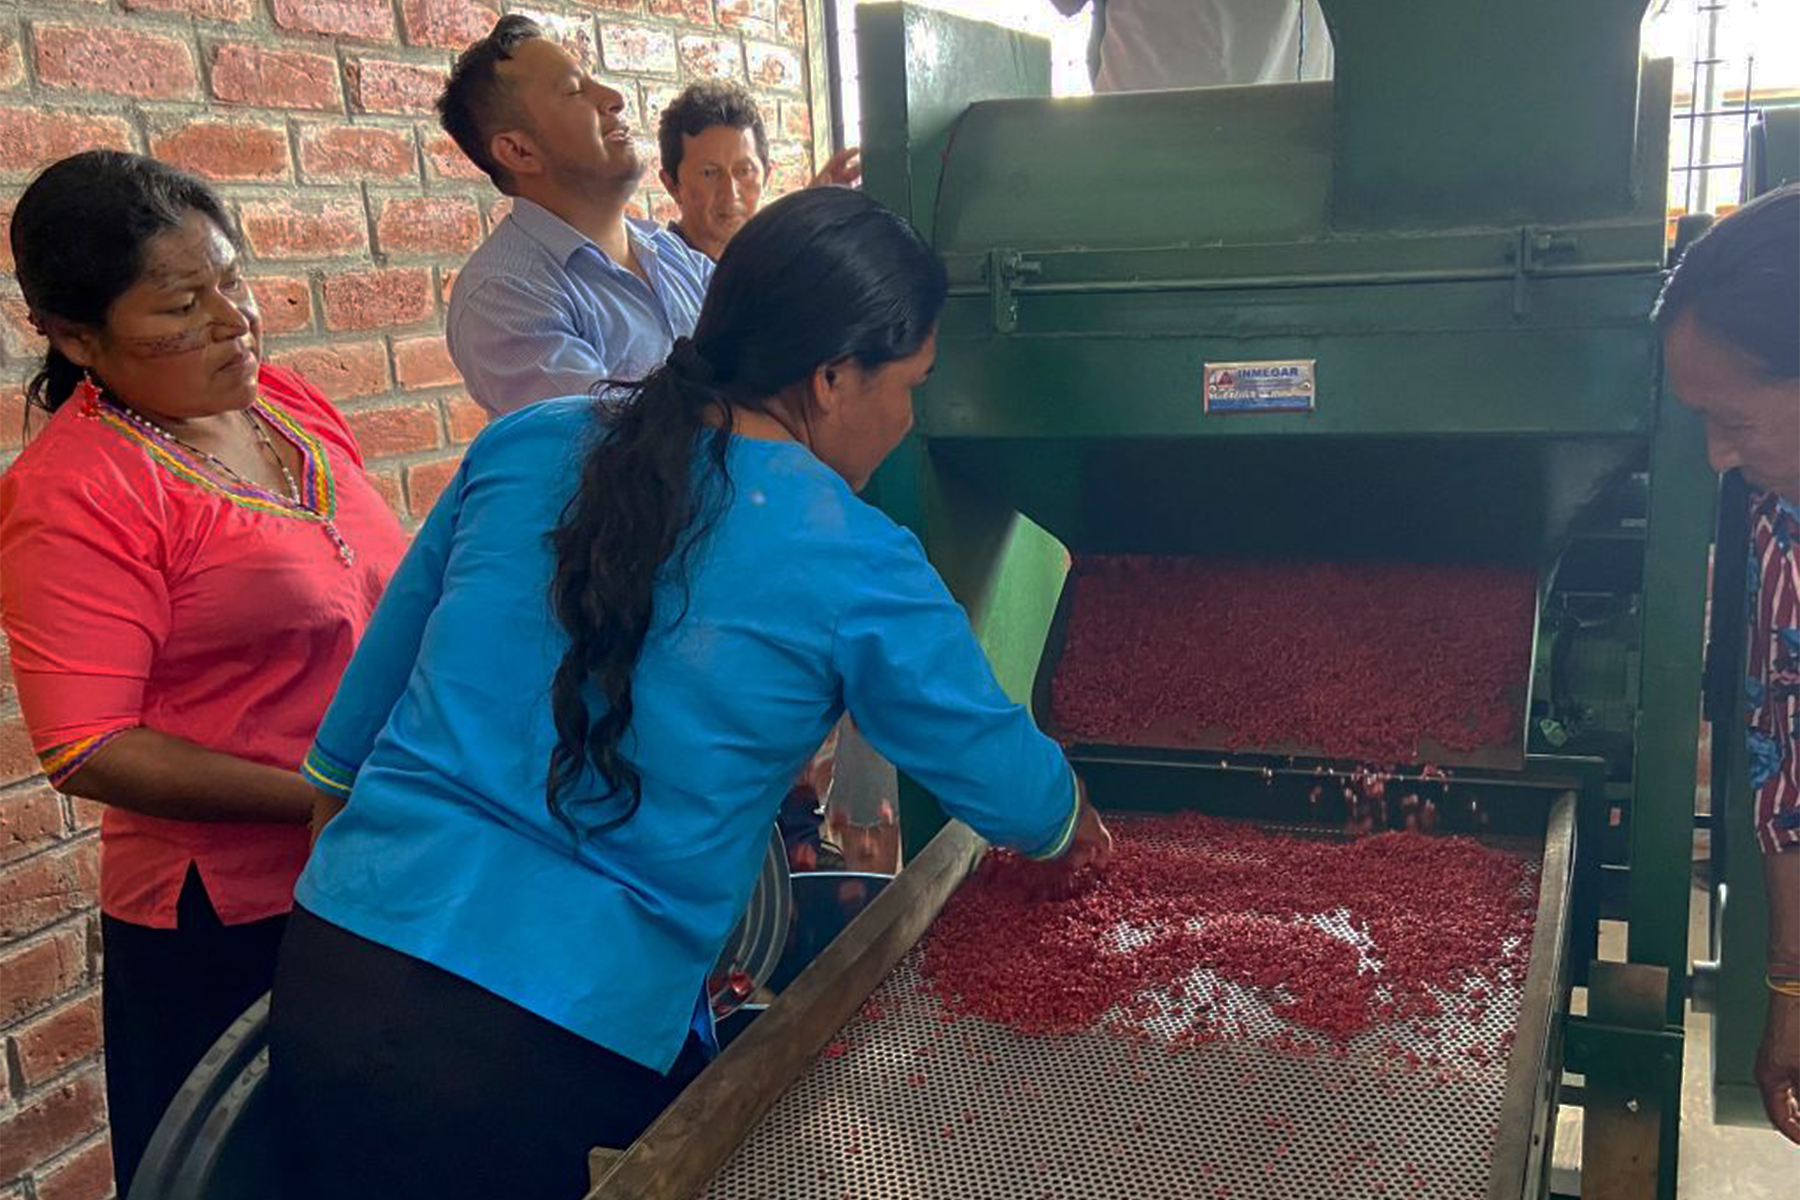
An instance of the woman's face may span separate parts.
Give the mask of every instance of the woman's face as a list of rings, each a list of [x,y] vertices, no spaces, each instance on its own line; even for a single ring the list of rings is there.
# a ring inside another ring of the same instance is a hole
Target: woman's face
[[[928,378],[936,357],[936,333],[935,329],[915,353],[868,370],[852,359],[817,368],[814,378],[815,409],[808,423],[808,442],[814,454],[844,477],[854,490],[861,490],[879,466],[903,439],[913,424],[912,392]]]
[[[71,331],[57,336],[58,348],[76,364],[87,368],[119,399],[144,412],[172,420],[187,420],[247,408],[255,398],[261,347],[260,317],[231,243],[209,217],[191,210],[180,226],[159,233],[147,244],[141,276],[110,306],[104,329]]]

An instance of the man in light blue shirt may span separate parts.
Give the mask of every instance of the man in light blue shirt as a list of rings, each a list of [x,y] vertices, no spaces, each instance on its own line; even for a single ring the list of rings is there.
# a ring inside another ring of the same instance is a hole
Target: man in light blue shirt
[[[443,126],[467,156],[513,199],[513,210],[471,257],[453,287],[447,325],[448,348],[474,399],[491,414],[503,414],[542,399],[589,392],[604,379],[638,379],[665,360],[676,337],[692,333],[714,264],[670,233],[624,214],[643,171],[619,93],[593,79],[531,19],[513,13],[460,56],[438,105]]]

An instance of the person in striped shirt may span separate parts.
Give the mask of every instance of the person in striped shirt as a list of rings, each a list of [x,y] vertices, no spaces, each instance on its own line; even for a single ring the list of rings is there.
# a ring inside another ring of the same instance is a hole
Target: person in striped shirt
[[[1772,1125],[1800,1145],[1800,810],[1800,184],[1766,194],[1720,222],[1688,249],[1665,286],[1656,311],[1668,381],[1680,400],[1704,419],[1711,463],[1721,473],[1737,471],[1749,487],[1748,624],[1745,666],[1750,774],[1757,834],[1764,856],[1769,905],[1768,1010],[1754,1073]]]

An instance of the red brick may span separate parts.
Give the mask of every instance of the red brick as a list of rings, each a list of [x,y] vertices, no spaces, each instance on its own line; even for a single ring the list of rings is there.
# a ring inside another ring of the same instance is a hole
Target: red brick
[[[486,425],[490,416],[482,407],[466,395],[459,394],[446,399],[443,405],[450,438],[453,444],[462,444],[472,441]]]
[[[437,449],[442,443],[438,410],[433,402],[422,402],[402,405],[387,405],[347,412],[343,414],[366,460],[371,461]]]
[[[21,781],[39,773],[39,762],[31,744],[22,718],[17,716],[0,718],[0,787]]]
[[[46,852],[0,869],[0,938],[18,937],[33,932],[93,905],[97,895],[98,869],[98,841],[90,836],[63,849]]]
[[[38,82],[52,88],[71,88],[145,99],[185,99],[195,96],[198,80],[190,45],[174,37],[133,29],[37,24],[34,31]]]
[[[87,983],[90,977],[88,952],[83,931],[79,927],[58,929],[53,935],[25,945],[0,945],[0,1028],[44,1007],[60,996]]]
[[[680,59],[687,75],[691,77],[717,77],[742,79],[744,75],[743,58],[739,43],[735,39],[694,35],[680,38]]]
[[[447,79],[447,73],[443,66],[353,57],[346,64],[344,70],[352,105],[356,111],[395,114],[431,114]]]
[[[371,470],[365,472],[365,478],[398,518],[405,519],[404,505],[400,478],[397,470]]]
[[[289,277],[260,277],[250,280],[253,293],[260,311],[265,334],[278,335],[306,330],[311,327],[311,296],[306,279]]]
[[[382,202],[376,227],[377,245],[382,252],[392,254],[466,255],[481,242],[480,211],[474,202],[465,197],[393,197]]]
[[[104,1098],[99,1070],[93,1070],[76,1077],[0,1122],[0,1178],[11,1178],[80,1142],[101,1128],[105,1120]]]
[[[783,100],[780,104],[781,122],[782,129],[786,136],[803,140],[810,140],[812,136],[812,128],[810,106],[804,101]]]
[[[0,392],[0,445],[7,445],[6,438],[17,438],[24,414],[24,396],[22,390],[15,389]],[[15,693],[10,660],[9,646],[4,634],[0,632],[0,706],[12,703]]]
[[[446,135],[431,136],[426,133],[423,147],[426,160],[430,167],[433,178],[440,181],[454,180],[488,181],[488,175],[467,158],[453,140]]]
[[[23,56],[16,27],[10,27],[0,28],[0,89],[14,90],[24,83]]]
[[[603,59],[607,70],[635,74],[676,74],[678,61],[675,37],[668,30],[632,25],[607,24],[600,27]]]
[[[100,1052],[102,1038],[99,994],[92,995],[42,1017],[12,1034],[20,1077],[28,1088],[34,1089],[80,1062]]]
[[[70,796],[69,800],[75,826],[79,832],[98,828],[106,806],[94,800]]]
[[[806,38],[806,27],[803,0],[778,0],[777,9],[777,18],[779,34],[782,39],[795,45],[804,45]]]
[[[662,17],[683,19],[696,24],[711,24],[713,20],[713,0],[649,0],[649,10],[654,15]]]
[[[330,199],[318,201],[273,200],[244,202],[240,216],[251,249],[258,259],[281,259],[335,257],[366,252],[369,244],[366,217],[360,204],[353,200]]]
[[[792,90],[803,88],[805,82],[800,60],[793,50],[774,44],[751,41],[745,44],[750,79],[754,85]]]
[[[426,337],[396,342],[394,346],[397,382],[405,390],[447,386],[461,382],[461,376],[450,356],[444,339],[440,334]]]
[[[413,324],[425,318],[432,311],[429,272],[422,267],[352,272],[329,276],[323,282],[323,304],[326,327],[336,331],[374,329]]]
[[[64,831],[64,818],[61,797],[47,784],[0,797],[0,863],[7,863],[27,856],[54,844]]]
[[[44,354],[47,343],[31,324],[28,308],[22,298],[15,296],[0,296],[0,345],[10,357],[16,360],[35,361]]]
[[[580,0],[584,7],[597,9],[615,13],[636,13],[642,11],[644,0]]]
[[[668,194],[656,189],[647,189],[643,196],[650,218],[657,223],[666,225],[679,220],[680,214],[679,206]]]
[[[644,88],[647,119],[643,124],[647,127],[652,125],[659,120],[663,112],[678,98],[684,89],[681,84],[661,85],[646,83]]]
[[[186,14],[200,19],[223,21],[242,21],[248,19],[254,11],[252,0],[123,0],[122,7],[128,11],[146,10]]]
[[[523,7],[513,7],[509,10],[534,19],[550,39],[558,43],[583,69],[591,71],[598,63],[592,18],[586,14],[570,15]]]
[[[272,360],[303,375],[325,395],[335,401],[389,391],[385,349],[380,342],[355,343],[296,348],[271,355]]]
[[[213,47],[211,82],[213,95],[224,103],[312,110],[335,110],[340,104],[337,64],[330,56],[291,50],[271,50],[244,43],[226,43]]]
[[[110,115],[90,115],[60,111],[46,111],[36,107],[0,107],[0,170],[30,172],[82,150],[98,148],[133,150],[130,128],[123,119]]]
[[[769,180],[765,190],[765,199],[774,199],[766,193],[784,194],[805,186],[811,180],[812,170],[810,151],[806,145],[793,142],[774,142],[770,149],[771,170]]]
[[[776,31],[776,0],[717,0],[717,19],[720,26],[762,38],[773,37]]]
[[[623,100],[622,116],[644,137],[654,139],[656,130],[645,122],[639,102],[639,83],[631,77],[609,75],[602,73],[594,75],[597,81],[618,92]]]
[[[401,11],[407,41],[414,45],[433,46],[460,51],[489,32],[500,15],[496,10],[470,0],[401,0]]]
[[[344,182],[365,179],[392,180],[417,176],[417,165],[411,132],[378,127],[341,125],[315,125],[302,128],[300,139],[300,166],[309,181]]]
[[[423,519],[453,476],[459,464],[458,457],[410,466],[405,470],[405,483],[409,510],[415,517]]]
[[[499,225],[510,213],[512,205],[512,199],[507,196],[501,196],[488,207],[487,218],[490,229]]]
[[[641,192],[626,202],[625,212],[628,217],[639,220],[649,220],[649,212],[644,203]]]
[[[280,126],[229,122],[203,119],[163,131],[151,141],[151,153],[156,157],[215,180],[248,181],[281,181],[291,177],[286,130]]]
[[[27,408],[22,386],[0,388],[0,452],[19,448],[43,428],[49,417],[38,408]],[[15,697],[14,683],[4,659],[4,652],[0,651],[0,684],[0,704],[11,704]]]
[[[37,1200],[104,1200],[113,1193],[114,1181],[110,1140],[104,1137],[70,1157],[53,1172],[39,1179],[36,1190]]]
[[[271,9],[276,25],[291,31],[327,35],[338,35],[375,41],[392,41],[394,36],[393,12],[389,0],[271,0]]]

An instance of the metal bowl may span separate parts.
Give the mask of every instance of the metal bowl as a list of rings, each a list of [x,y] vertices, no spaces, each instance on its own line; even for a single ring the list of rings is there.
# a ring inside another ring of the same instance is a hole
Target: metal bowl
[[[785,846],[778,827],[772,828],[770,841],[751,897],[707,980],[708,996],[715,1018],[726,1017],[741,1007],[772,977],[787,942],[793,914],[793,900]]]

